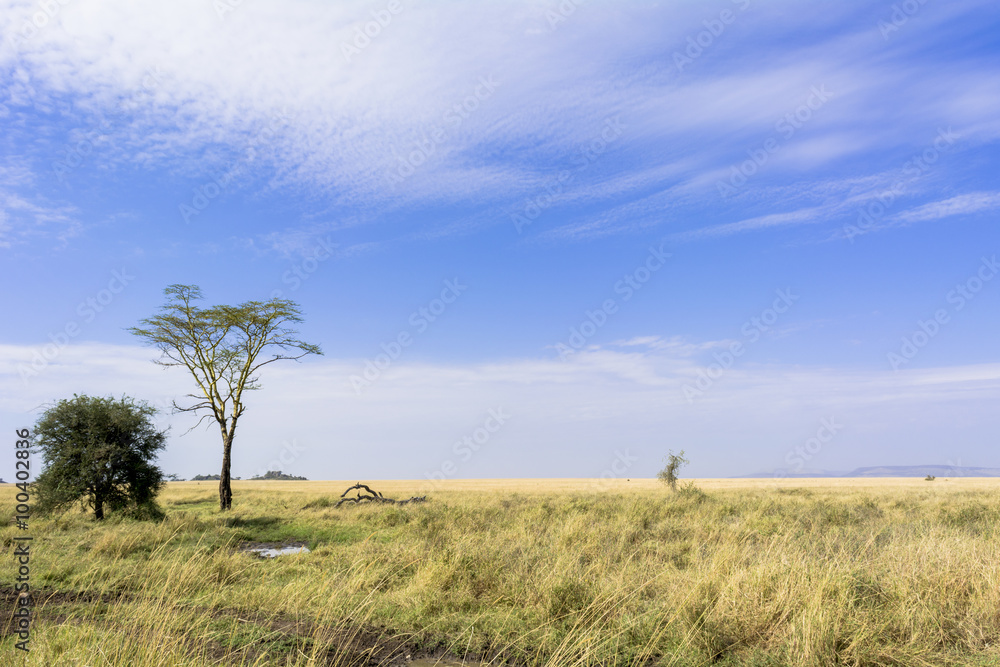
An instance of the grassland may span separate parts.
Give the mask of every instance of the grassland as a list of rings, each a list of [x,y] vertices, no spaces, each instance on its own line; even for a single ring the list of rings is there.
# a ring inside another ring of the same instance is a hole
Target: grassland
[[[170,483],[159,499],[168,517],[158,524],[111,517],[101,524],[77,512],[32,520],[32,583],[37,592],[31,656],[16,655],[8,624],[0,644],[0,664],[100,666],[403,664],[406,656],[476,657],[486,662],[540,665],[961,665],[1000,665],[1000,480],[823,480],[698,480],[699,490],[673,494],[652,480],[543,480],[450,482],[430,491],[429,503],[404,506],[332,506],[348,482],[235,482],[233,511],[219,514],[215,483]],[[0,566],[6,613],[12,608],[14,488],[0,487],[6,564]],[[305,541],[313,552],[263,561],[235,548],[240,542]],[[422,491],[420,482],[371,482],[388,496],[409,496]]]

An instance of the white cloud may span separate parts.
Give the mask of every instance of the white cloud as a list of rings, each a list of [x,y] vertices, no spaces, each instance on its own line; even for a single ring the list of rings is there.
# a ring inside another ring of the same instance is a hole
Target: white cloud
[[[62,242],[79,233],[81,226],[76,216],[77,212],[73,207],[54,205],[39,197],[27,194],[36,183],[36,175],[24,164],[7,156],[0,165],[0,248],[6,248],[37,236],[51,236]]]
[[[329,202],[364,210],[459,202],[485,207],[537,194],[593,140],[607,118],[621,116],[627,128],[619,143],[570,185],[558,205],[605,203],[611,210],[581,224],[579,237],[621,232],[664,223],[664,214],[690,195],[678,180],[699,182],[699,173],[715,173],[774,133],[776,122],[803,102],[812,87],[826,85],[834,96],[791,142],[772,168],[790,176],[800,164],[818,165],[910,145],[920,129],[956,116],[968,128],[996,122],[997,99],[988,86],[953,63],[929,63],[898,45],[874,62],[864,54],[885,49],[875,31],[848,30],[786,50],[760,49],[755,36],[770,23],[775,31],[807,29],[801,11],[747,11],[713,48],[681,73],[671,57],[717,13],[694,3],[659,6],[584,4],[552,30],[544,3],[402,3],[403,9],[357,53],[343,53],[382,5],[358,2],[323,4],[308,1],[243,3],[221,17],[211,3],[187,0],[148,5],[89,0],[59,4],[54,16],[25,38],[39,5],[27,0],[0,2],[0,30],[11,37],[0,48],[0,65],[12,74],[6,104],[54,110],[87,128],[118,112],[123,99],[132,110],[114,124],[115,145],[103,146],[101,160],[212,175],[253,148],[245,178],[263,180],[268,187],[302,189]],[[412,175],[391,183],[401,160],[422,151],[429,154]],[[930,103],[956,88],[968,91],[960,116],[951,105]],[[952,16],[931,8],[920,16],[925,26]],[[729,56],[733,39],[754,57],[736,61]],[[479,224],[500,224],[504,215],[478,217]],[[853,13],[845,10],[826,19],[846,23]],[[265,131],[276,117],[286,117],[272,133]],[[858,126],[859,118],[867,118],[878,130]]]
[[[0,248],[6,248],[39,236],[51,237],[63,244],[81,231],[82,227],[77,217],[76,208],[69,206],[55,206],[42,201],[32,200],[15,191],[7,190],[0,182]]]
[[[782,213],[771,214],[711,227],[704,228],[690,232],[682,233],[675,235],[676,240],[683,241],[722,236],[727,236],[738,233],[776,227],[814,223],[824,220],[820,217],[821,209],[817,207],[813,207]]]
[[[630,476],[652,476],[668,446],[686,448],[702,475],[729,475],[782,466],[784,453],[814,432],[821,418],[834,417],[847,426],[814,467],[835,468],[874,463],[937,463],[959,454],[965,462],[986,461],[999,420],[994,407],[1000,396],[1000,364],[900,371],[830,369],[739,363],[724,373],[697,400],[687,402],[682,386],[695,383],[703,370],[691,348],[704,351],[715,344],[646,337],[622,342],[620,346],[579,353],[566,363],[553,359],[522,359],[462,365],[412,363],[400,359],[359,395],[350,387],[349,376],[362,372],[364,360],[317,358],[301,364],[272,365],[263,375],[264,389],[249,396],[249,408],[236,440],[235,475],[248,476],[279,456],[286,441],[304,449],[286,468],[313,478],[421,478],[449,459],[458,463],[459,476],[599,476],[621,448],[640,458]],[[190,391],[190,382],[181,369],[163,370],[151,363],[152,349],[83,343],[66,347],[54,362],[23,384],[17,366],[31,360],[32,347],[0,346],[0,410],[6,423],[30,425],[41,404],[76,392],[102,395],[127,393],[162,406]],[[184,415],[163,420],[175,426],[163,466],[184,476],[215,471],[219,461],[218,434],[210,427],[182,435],[196,420]],[[489,410],[502,408],[511,418],[470,461],[458,461],[452,445],[481,425]],[[944,447],[940,439],[942,427],[952,428],[951,439],[964,441],[957,452]]]
[[[895,221],[907,224],[941,219],[947,217],[970,214],[993,209],[1000,207],[1000,192],[973,192],[960,195],[944,200],[933,202],[905,211],[894,217]]]

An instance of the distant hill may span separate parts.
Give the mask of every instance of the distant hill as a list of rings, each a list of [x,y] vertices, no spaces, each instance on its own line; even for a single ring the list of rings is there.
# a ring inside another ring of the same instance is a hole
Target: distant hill
[[[1000,477],[1000,468],[968,467],[941,465],[919,465],[917,466],[885,466],[863,467],[850,471],[802,470],[798,472],[788,472],[781,470],[766,472],[761,472],[742,476],[738,478],[772,478],[776,476],[788,478],[830,478],[843,477],[847,478],[870,477],[924,477],[928,475],[943,478],[978,477]]]

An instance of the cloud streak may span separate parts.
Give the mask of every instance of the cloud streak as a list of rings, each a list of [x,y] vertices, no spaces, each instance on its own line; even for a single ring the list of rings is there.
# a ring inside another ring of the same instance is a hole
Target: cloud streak
[[[769,188],[773,179],[816,180],[810,172],[911,146],[916,131],[958,119],[970,129],[994,122],[1000,101],[954,61],[930,62],[898,44],[889,49],[868,24],[854,26],[849,10],[828,16],[841,32],[776,52],[757,50],[749,28],[775,32],[810,29],[798,10],[775,22],[758,8],[749,8],[719,43],[681,73],[661,51],[681,48],[711,15],[697,6],[586,5],[553,26],[546,8],[529,2],[510,5],[400,2],[401,9],[350,58],[343,54],[373,20],[371,6],[355,1],[321,9],[309,2],[242,4],[221,18],[208,4],[187,0],[152,7],[126,6],[102,0],[81,0],[64,5],[27,39],[25,29],[38,9],[32,2],[6,1],[0,27],[10,37],[0,51],[0,65],[12,77],[6,105],[48,107],[66,124],[87,127],[120,110],[123,98],[134,103],[93,159],[108,165],[137,165],[197,176],[211,173],[236,155],[279,114],[289,114],[290,123],[256,148],[249,176],[268,188],[303,189],[333,205],[364,213],[398,211],[415,206],[460,205],[495,209],[515,198],[535,195],[590,142],[606,117],[621,116],[629,128],[611,154],[570,185],[558,205],[567,212],[584,203],[603,210],[554,238],[587,238],[612,233],[628,233],[671,222],[664,212],[717,204],[711,177],[761,141],[815,86],[826,85],[835,97],[774,161],[759,186]],[[751,219],[723,224],[706,236],[772,228],[806,220],[772,202]],[[971,85],[961,112],[935,102],[957,79]],[[392,181],[402,159],[427,146],[434,148],[403,183]],[[494,95],[468,106],[483,78],[498,82]],[[925,26],[955,18],[953,7],[938,14],[930,7],[920,17]],[[501,224],[503,215],[478,217],[480,224]],[[735,47],[754,56],[745,61],[730,59]],[[447,130],[445,139],[429,141],[437,129]]]
[[[887,463],[871,453],[885,448],[884,438],[909,439],[892,463],[935,463],[953,455],[938,439],[943,424],[956,429],[952,437],[975,443],[995,432],[998,420],[993,408],[1000,397],[1000,364],[984,364],[890,372],[746,363],[730,369],[695,405],[686,402],[681,388],[707,367],[706,353],[722,344],[650,336],[578,353],[568,362],[551,359],[520,359],[459,365],[399,362],[386,370],[378,383],[359,397],[347,379],[358,368],[358,360],[329,358],[274,367],[263,377],[264,390],[253,393],[237,447],[235,474],[249,474],[278,455],[285,441],[295,440],[304,449],[299,470],[314,478],[395,477],[420,479],[448,456],[453,441],[479,424],[489,409],[501,407],[512,417],[488,450],[464,469],[470,476],[598,476],[615,447],[631,447],[640,460],[634,476],[653,476],[667,447],[681,442],[700,453],[697,475],[733,475],[781,465],[780,455],[820,418],[834,416],[849,426],[826,467]],[[164,407],[190,391],[190,382],[180,369],[165,371],[151,363],[151,349],[84,343],[70,346],[51,367],[25,385],[17,378],[17,365],[30,357],[31,347],[0,346],[0,410],[8,423],[31,423],[41,405],[75,391],[101,395],[127,393]],[[165,466],[186,476],[215,470],[218,462],[217,433],[208,428],[182,435],[195,421],[188,416],[164,417],[162,423],[174,426]]]
[[[965,215],[993,210],[1000,207],[1000,192],[974,192],[960,195],[944,200],[928,203],[901,213],[894,218],[897,222],[907,224],[937,220],[958,215]]]

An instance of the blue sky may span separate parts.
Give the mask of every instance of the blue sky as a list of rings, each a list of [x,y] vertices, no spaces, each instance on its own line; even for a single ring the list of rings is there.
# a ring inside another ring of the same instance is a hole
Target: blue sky
[[[6,313],[0,325],[0,418],[11,430],[33,423],[44,403],[76,393],[132,395],[163,407],[192,389],[182,370],[162,371],[126,329],[157,310],[169,283],[198,284],[210,305],[281,296],[297,300],[305,314],[301,337],[322,347],[326,355],[269,367],[237,434],[233,473],[245,477],[275,466],[316,479],[653,476],[669,449],[688,451],[691,476],[728,476],[768,470],[846,470],[865,465],[939,464],[996,466],[1000,400],[998,235],[1000,131],[1000,12],[989,2],[823,3],[759,2],[366,2],[176,2],[145,6],[86,0],[46,3],[7,1],[0,4],[0,252]],[[164,413],[159,420],[173,430],[161,465],[183,477],[218,471],[222,448],[213,428],[187,432],[194,419]],[[384,359],[402,333],[411,343]]]

